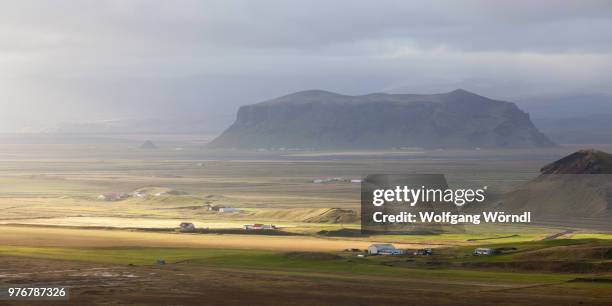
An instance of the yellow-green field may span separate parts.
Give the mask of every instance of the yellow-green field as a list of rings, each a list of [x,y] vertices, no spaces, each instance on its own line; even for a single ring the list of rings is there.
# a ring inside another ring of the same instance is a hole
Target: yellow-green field
[[[495,152],[456,152],[458,158],[450,158],[439,152],[214,152],[191,147],[180,151],[169,149],[146,152],[121,144],[114,148],[84,145],[10,146],[0,153],[0,247],[0,260],[5,268],[2,284],[51,282],[74,285],[75,304],[98,304],[110,297],[118,304],[131,303],[146,305],[175,303],[189,305],[206,298],[212,302],[236,292],[270,302],[302,292],[298,305],[311,305],[317,302],[352,305],[385,298],[387,302],[415,303],[414,295],[427,296],[430,305],[473,304],[467,292],[485,302],[502,305],[509,300],[554,305],[586,303],[604,305],[612,301],[612,233],[575,227],[569,233],[564,225],[466,225],[463,232],[422,235],[360,235],[359,230],[359,202],[360,184],[346,182],[314,183],[313,179],[323,177],[361,178],[371,173],[444,173],[450,184],[484,185],[489,183],[506,190],[533,178],[547,156],[563,153],[547,150],[541,152],[505,151],[498,156],[520,155],[524,158],[495,159]],[[392,243],[397,247],[411,250],[429,247],[435,249],[432,256],[360,256],[371,243]],[[270,233],[241,232],[242,225],[254,223],[274,224],[280,229]],[[488,247],[506,250],[502,254],[486,257],[471,256],[475,247]],[[141,193],[119,201],[102,201],[98,196],[110,192]],[[186,234],[176,230],[181,222],[192,222],[200,231]],[[225,213],[208,210],[206,205],[238,208],[239,212]],[[235,299],[229,304],[242,304],[247,300]],[[156,265],[161,258],[166,265]],[[162,288],[172,288],[173,294]],[[164,293],[155,294],[151,288]]]

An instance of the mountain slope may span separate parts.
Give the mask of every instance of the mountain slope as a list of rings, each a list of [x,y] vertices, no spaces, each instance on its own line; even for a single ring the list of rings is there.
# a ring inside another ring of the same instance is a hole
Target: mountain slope
[[[540,176],[506,194],[497,209],[501,211],[520,213],[526,211],[532,212],[534,222],[568,226],[605,229],[610,230],[610,221],[612,221],[612,154],[594,150],[581,150],[543,167]]]
[[[571,94],[547,94],[513,98],[517,105],[531,114],[532,118],[545,119],[556,119],[572,117],[581,117],[604,113],[612,113],[612,95],[596,93],[575,93]]]
[[[597,114],[559,118],[537,119],[533,120],[536,126],[546,135],[554,141],[558,143],[571,144],[608,144],[612,143],[612,113],[597,113]],[[601,111],[596,109],[592,111]]]
[[[428,95],[375,93],[361,96],[348,96],[320,90],[312,90],[292,94],[256,104],[244,106],[239,109],[235,123],[209,144],[213,147],[238,148],[319,148],[323,149],[340,148],[379,148],[383,149],[395,147],[457,148],[490,147],[542,147],[555,145],[534,127],[528,115],[512,103],[494,100],[462,90],[456,90],[448,93]]]
[[[544,166],[540,171],[543,175],[552,174],[612,174],[612,154],[601,151],[590,149],[592,150],[581,150],[567,156],[559,160]]]

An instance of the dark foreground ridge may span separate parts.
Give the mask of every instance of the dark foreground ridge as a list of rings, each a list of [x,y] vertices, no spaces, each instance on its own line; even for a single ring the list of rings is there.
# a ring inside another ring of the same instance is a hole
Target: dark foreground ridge
[[[494,100],[463,90],[431,95],[377,93],[359,96],[348,96],[320,90],[310,90],[296,93],[240,108],[235,122],[209,145],[218,148],[272,148],[333,149],[338,148],[351,149],[355,148],[382,149],[409,147],[436,148],[476,148],[549,147],[555,144],[538,131],[531,121],[528,114],[519,109],[514,103]]]
[[[590,149],[578,151],[551,163],[541,168],[541,175],[505,194],[499,208],[500,211],[511,212],[517,212],[530,211],[535,222],[544,224],[574,228],[589,228],[609,231],[612,218],[612,175],[612,154]]]
[[[540,170],[542,174],[612,174],[612,154],[596,150],[590,149],[588,150],[580,150],[561,159],[545,166]]]

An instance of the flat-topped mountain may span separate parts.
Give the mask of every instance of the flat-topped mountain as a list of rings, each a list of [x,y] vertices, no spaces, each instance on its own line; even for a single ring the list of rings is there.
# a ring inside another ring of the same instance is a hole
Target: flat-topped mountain
[[[522,111],[514,103],[494,100],[460,89],[447,93],[426,95],[377,93],[358,96],[343,95],[319,90],[311,90],[296,93],[240,108],[235,123],[210,143],[210,147],[239,148],[309,148],[322,149],[345,148],[378,148],[383,149],[403,147],[444,148],[505,147],[547,147],[555,144],[539,132],[531,122],[528,114]]]

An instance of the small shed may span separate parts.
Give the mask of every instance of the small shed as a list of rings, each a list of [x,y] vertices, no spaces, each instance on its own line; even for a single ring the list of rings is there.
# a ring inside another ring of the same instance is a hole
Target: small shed
[[[182,222],[180,225],[180,230],[183,232],[191,232],[195,230],[195,225],[193,223],[187,222]]]
[[[424,249],[419,249],[414,251],[413,255],[433,255],[433,250],[430,248],[426,248]]]

